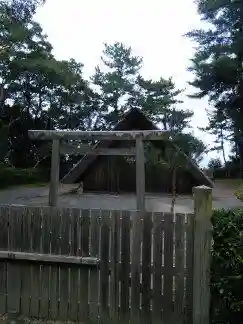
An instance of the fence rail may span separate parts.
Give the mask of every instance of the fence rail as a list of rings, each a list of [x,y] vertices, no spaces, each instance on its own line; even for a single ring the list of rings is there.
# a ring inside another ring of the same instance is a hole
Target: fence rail
[[[194,228],[195,216],[191,214],[151,213],[144,213],[125,211],[113,211],[66,209],[46,207],[0,206],[0,314],[15,313],[28,318],[83,322],[110,323],[192,323],[193,311]]]

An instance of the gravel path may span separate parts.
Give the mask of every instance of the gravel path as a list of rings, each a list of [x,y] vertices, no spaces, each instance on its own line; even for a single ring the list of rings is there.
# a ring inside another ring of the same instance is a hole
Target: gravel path
[[[61,190],[59,197],[59,206],[72,207],[76,207],[86,209],[93,208],[91,209],[136,210],[136,199],[135,195],[119,195],[97,194],[69,194],[70,187],[66,187]],[[37,205],[47,205],[48,201],[48,187],[29,188],[27,187],[14,187],[10,189],[0,191],[0,204],[28,205],[32,206]],[[213,208],[222,208],[243,207],[243,203],[241,202],[234,196],[232,192],[222,192],[221,195],[219,190],[214,190],[213,195]],[[152,194],[146,196],[146,206],[148,211],[158,212],[159,211],[170,211],[171,198],[167,196],[150,195]],[[181,196],[176,198],[176,206],[175,208],[176,212],[193,212],[193,201],[191,196]]]

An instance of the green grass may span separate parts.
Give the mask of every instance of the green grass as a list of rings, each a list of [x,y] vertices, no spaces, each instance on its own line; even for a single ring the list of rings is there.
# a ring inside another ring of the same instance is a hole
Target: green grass
[[[17,184],[2,186],[4,185],[0,186],[0,191],[8,190],[9,189],[18,187],[29,188],[39,188],[43,187],[43,188],[48,186],[50,184],[46,182],[35,182],[37,183],[21,184]]]
[[[21,185],[19,186],[31,188],[40,187],[45,187],[49,185],[49,183],[47,182],[35,182],[37,183],[32,183]]]
[[[226,187],[235,188],[240,187],[238,186],[243,186],[243,179],[216,179],[215,182],[216,185],[221,185]]]

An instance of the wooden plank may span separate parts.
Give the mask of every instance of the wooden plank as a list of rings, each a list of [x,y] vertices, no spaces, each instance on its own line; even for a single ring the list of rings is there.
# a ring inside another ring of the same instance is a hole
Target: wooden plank
[[[89,277],[89,272],[87,268],[81,267],[80,268],[79,272],[80,280],[79,303],[79,321],[83,321],[85,322],[88,318],[88,312],[89,308],[88,301]],[[82,210],[81,213],[81,245],[82,255],[87,256],[89,255],[89,238],[90,216],[90,211],[88,210]]]
[[[30,276],[31,284],[31,294],[30,307],[30,311],[31,317],[35,318],[39,318],[39,311],[40,293],[41,293],[40,286],[41,288],[40,281],[40,266],[38,265],[32,265],[31,268],[31,278]]]
[[[4,314],[6,312],[7,304],[7,262],[1,259],[0,264],[0,314]],[[0,209],[0,228],[1,232],[0,239],[0,250],[8,248],[8,227],[9,211],[9,207],[7,206],[1,206]]]
[[[96,322],[98,319],[98,314],[99,292],[99,271],[98,267],[92,267],[91,269],[90,267],[89,282],[89,289],[90,293],[89,300],[89,316],[90,320]],[[92,210],[91,213],[91,219],[90,230],[91,228],[90,236],[91,234],[90,243],[90,256],[99,258],[100,246],[100,211],[98,210]]]
[[[175,319],[178,324],[183,323],[184,309],[185,305],[184,304],[184,288],[185,266],[184,261],[185,243],[185,239],[184,235],[185,231],[185,214],[180,214],[178,213],[174,216],[176,217],[175,230],[175,266],[176,270],[175,283],[175,310],[174,308],[175,315]]]
[[[210,263],[211,259],[212,237],[212,225],[211,221],[212,213],[212,188],[202,186],[194,188],[194,210],[195,216],[194,249],[194,258],[193,281],[193,324],[209,323],[210,295]]]
[[[120,314],[120,318],[121,322],[128,323],[129,321],[129,314],[130,316],[129,307],[129,302],[130,300],[129,291],[130,263],[130,212],[124,211],[122,212],[121,223],[121,276],[120,280],[121,284],[121,291]]]
[[[94,140],[121,140],[119,141],[128,140],[134,140],[138,137],[148,140],[160,140],[165,139],[170,137],[170,132],[158,130],[140,130],[118,131],[83,131],[49,130],[29,130],[28,132],[30,138],[40,140],[71,140],[77,139],[79,140],[83,139]]]
[[[41,253],[44,254],[50,254],[51,252],[51,234],[52,236],[51,224],[52,208],[50,207],[42,207],[42,226],[41,231],[39,235],[41,235],[41,241],[42,239],[41,245],[42,243],[42,248]]]
[[[25,213],[25,207],[13,206],[10,207],[9,220],[9,248],[7,249],[14,251],[21,251],[22,241],[22,223],[23,217]]]
[[[22,234],[21,251],[23,252],[27,252],[27,253],[31,251],[31,245],[32,227],[31,229],[32,214],[33,212],[31,208],[26,208],[25,211],[25,215],[23,216],[22,229]],[[7,250],[6,248],[5,250]]]
[[[41,249],[41,237],[40,232],[41,234],[42,218],[42,209],[39,207],[28,207],[29,210],[31,214],[31,252],[35,252],[40,253]]]
[[[78,284],[79,280],[79,267],[72,267],[74,266],[70,267],[70,291],[71,301],[69,311],[69,319],[73,321],[77,321],[78,319],[79,303],[79,290],[80,288]],[[80,214],[80,210],[78,209],[72,209],[70,216],[71,216],[70,238],[70,249],[69,254],[73,256],[73,255],[77,255],[78,248],[77,241],[77,226]]]
[[[49,319],[54,321],[58,319],[59,292],[59,284],[58,280],[59,276],[59,266],[51,263],[50,266],[51,264],[49,271]],[[55,208],[49,208],[50,214],[50,253],[55,254],[57,255],[59,251],[59,246],[60,242],[59,235],[59,224],[61,219],[60,216],[61,215],[59,209]]]
[[[2,261],[1,263],[0,261],[0,314],[5,314],[7,310],[7,262]]]
[[[145,210],[145,165],[144,148],[143,141],[141,137],[137,137],[139,138],[136,138],[136,185],[137,205],[137,210],[144,212]]]
[[[59,267],[54,265],[52,265],[50,269],[50,296],[49,315],[49,319],[53,321],[57,321],[58,317],[59,301]]]
[[[31,290],[31,265],[29,264],[22,264],[21,262],[21,304],[20,311],[21,315],[27,317],[25,318],[30,318],[31,314],[30,313]]]
[[[49,265],[42,263],[41,262],[40,269],[40,300],[39,317],[43,319],[44,319],[48,318],[49,312],[49,285],[50,267]],[[50,250],[51,228],[50,229],[51,223],[51,208],[49,207],[42,207],[42,220],[41,231],[39,235],[41,235],[41,253],[44,255],[50,255],[51,250]]]
[[[50,228],[51,232],[50,239],[50,250],[51,254],[56,255],[58,255],[60,251],[60,229],[59,229],[61,221],[61,210],[58,208],[50,208]]]
[[[8,273],[7,280],[7,291],[8,289],[7,303],[8,313],[14,313],[18,314],[20,311],[21,286],[21,266],[19,263],[15,263],[9,262],[7,269]],[[10,207],[9,220],[9,245],[8,247],[10,251],[18,251],[21,249],[22,219],[22,213],[23,209],[18,207],[14,207]]]
[[[81,221],[82,219],[81,228],[81,240],[82,256],[88,256],[89,254],[89,235],[90,217],[90,210],[82,210],[82,216]]]
[[[51,263],[50,274],[50,297],[49,314],[50,320],[56,321],[58,319],[59,299],[59,268],[58,263],[57,261],[57,265]],[[57,208],[50,208],[51,215],[50,219],[51,225],[50,224],[51,229],[50,246],[50,251],[52,254],[52,256],[56,254],[59,258],[63,256],[58,255],[60,246],[59,225],[61,222],[61,213],[59,209]]]
[[[60,152],[59,154],[60,146],[60,141],[58,140],[53,140],[52,147],[51,169],[51,175],[49,193],[49,205],[52,206],[57,206],[58,198],[59,175],[60,159]]]
[[[192,319],[193,297],[193,266],[194,244],[194,222],[195,216],[191,214],[187,214],[186,216],[185,233],[185,237],[186,253],[185,258],[187,275],[186,273],[185,299],[185,319],[186,323],[192,323]]]
[[[95,258],[99,258],[100,248],[100,229],[101,211],[99,210],[91,210],[91,217],[90,222],[91,220],[90,228],[91,244],[90,251],[90,255]]]
[[[111,320],[115,323],[118,321],[119,303],[119,270],[120,248],[120,233],[121,229],[120,227],[121,223],[120,216],[121,212],[119,211],[112,211],[111,214],[111,224],[112,228],[111,237],[111,272],[111,283],[110,281],[111,289],[111,295],[110,299],[111,303],[110,312],[111,316]],[[130,259],[130,254],[129,257]]]
[[[152,313],[153,319],[153,323],[159,323],[162,319],[162,263],[162,242],[163,236],[162,238],[163,228],[163,214],[161,213],[154,213],[153,215],[154,219],[153,223],[154,225],[153,248],[153,262],[154,266],[153,289],[153,315]]]
[[[41,251],[41,234],[40,236],[42,222],[41,215],[41,208],[39,207],[28,207],[29,214],[31,225],[31,232],[30,249],[31,253],[37,252],[37,253]],[[38,318],[39,316],[39,312],[40,290],[40,266],[38,265],[33,264],[32,266],[31,264],[31,277],[30,275],[31,283],[31,292],[30,309],[31,317]]]
[[[88,257],[78,257],[61,255],[47,254],[34,253],[20,252],[4,251],[0,251],[0,260],[6,260],[17,261],[15,260],[30,262],[28,261],[34,262],[52,264],[52,263],[67,264],[86,265],[90,267],[95,266],[99,263],[99,262],[98,258]]]
[[[68,265],[60,265],[59,274],[59,319],[63,321],[67,321],[68,319],[68,313],[70,304],[69,277],[69,269]],[[61,215],[60,232],[60,255],[64,256],[68,256],[69,254],[69,241],[70,219],[70,209],[62,209]]]
[[[145,215],[144,213],[143,224],[143,232],[142,255],[142,314],[141,312],[142,318],[142,322],[145,323],[149,323],[150,321],[150,306],[151,298],[150,294],[151,284],[151,251],[152,229],[152,213],[146,213]]]
[[[131,254],[131,322],[135,324],[140,323],[140,270],[141,248],[142,226],[142,219],[143,215],[141,212],[137,212],[131,214],[132,220],[132,236],[131,241],[132,245]]]
[[[45,265],[40,265],[40,299],[39,318],[42,319],[47,319],[49,315],[49,273],[50,267]]]
[[[171,213],[164,213],[164,289],[163,294],[164,298],[163,311],[163,319],[165,323],[170,323],[171,319],[173,315],[173,296],[172,292],[173,286],[173,277],[172,273],[173,265],[173,226],[174,228],[173,219],[173,214]]]
[[[70,303],[69,312],[68,316],[69,320],[76,321],[77,323],[79,315],[79,313],[78,315],[79,309],[79,292],[80,286],[78,285],[79,279],[79,268],[77,267],[71,267],[70,270]]]
[[[136,154],[135,148],[92,148],[91,146],[77,143],[76,147],[75,145],[61,144],[60,149],[60,154],[83,155],[90,155],[117,156],[135,156]]]
[[[9,206],[0,206],[0,228],[1,232],[0,239],[0,250],[4,250],[8,248],[8,228],[9,214],[10,210]]]
[[[26,264],[21,262],[21,315],[25,316],[26,318],[30,318],[31,316],[30,308],[31,298],[31,264]],[[32,250],[31,249],[31,225],[32,211],[27,208],[26,207],[22,223],[22,234],[21,251],[23,251],[18,253],[27,253]]]
[[[100,272],[100,320],[102,324],[106,324],[109,319],[108,294],[109,296],[109,245],[110,241],[109,232],[110,228],[109,213],[108,211],[102,211],[101,220],[101,254],[100,259],[101,257]]]

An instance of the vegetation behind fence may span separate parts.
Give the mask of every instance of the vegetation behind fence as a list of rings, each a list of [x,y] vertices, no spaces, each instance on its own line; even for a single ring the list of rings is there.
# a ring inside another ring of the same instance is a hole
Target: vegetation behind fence
[[[227,323],[238,324],[242,323],[243,313],[243,292],[242,288],[243,284],[243,211],[239,209],[240,210],[221,210],[215,211],[213,215],[214,237],[214,243],[212,255],[211,274],[211,323]]]

